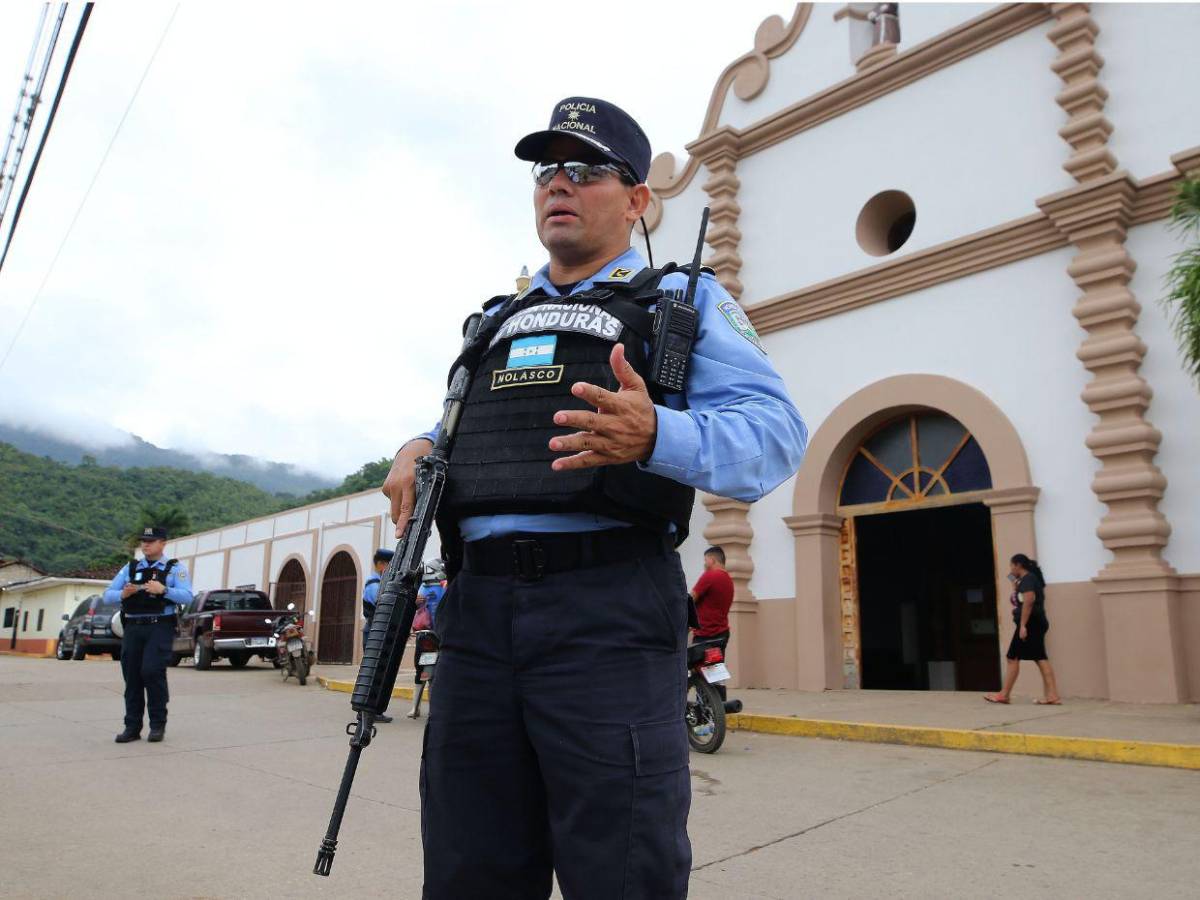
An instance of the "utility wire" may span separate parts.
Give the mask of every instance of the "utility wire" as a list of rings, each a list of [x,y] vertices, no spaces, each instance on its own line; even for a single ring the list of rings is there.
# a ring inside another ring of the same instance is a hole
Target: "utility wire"
[[[108,547],[124,550],[129,549],[126,545],[112,539],[101,538],[99,536],[75,530],[58,524],[50,520],[35,515],[27,511],[23,513],[6,508],[5,515],[21,519],[77,536]]]
[[[116,140],[137,98],[149,72],[165,40],[179,8],[177,3],[151,55],[122,116],[118,123],[92,178],[44,276],[0,362],[0,372],[4,368],[42,293],[95,185]],[[61,95],[72,58],[82,34],[82,29],[94,3],[88,2],[86,6],[67,65],[55,104]],[[9,239],[0,258],[1,271],[13,236],[10,230]],[[48,121],[46,130],[48,133],[50,125]],[[27,181],[25,191],[29,190]],[[46,138],[43,133],[43,145]],[[16,224],[14,220],[13,231]]]
[[[32,162],[14,212],[13,221],[0,258],[0,272],[7,256],[26,200],[31,187],[43,152],[54,122],[81,41],[94,4],[90,2],[86,4],[65,62],[63,72]],[[44,63],[42,77],[39,82],[44,83],[45,73],[49,66],[49,54]],[[52,39],[56,42],[58,31],[57,27]],[[40,84],[35,98],[40,100]],[[18,156],[23,149],[23,144],[18,150]],[[58,25],[61,25],[61,13]]]
[[[30,96],[29,85],[32,81],[32,71],[38,48],[41,42],[49,9],[49,2],[42,4],[42,10],[22,78],[8,136],[6,140],[3,153],[0,157],[0,194],[4,189],[4,172],[8,169],[9,154],[21,121],[20,113],[26,97]],[[0,222],[3,218],[5,205],[0,204]],[[16,168],[8,179],[15,182]]]
[[[15,152],[7,184],[0,199],[0,221],[6,211],[9,203],[27,143],[42,95],[49,69],[67,10],[67,3],[62,3],[54,25],[36,84],[31,94],[27,114],[22,125],[22,133]],[[14,216],[13,229],[17,223]]]

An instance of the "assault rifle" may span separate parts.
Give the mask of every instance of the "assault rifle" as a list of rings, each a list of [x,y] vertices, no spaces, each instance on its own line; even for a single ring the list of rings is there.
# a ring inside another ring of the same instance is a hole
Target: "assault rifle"
[[[362,750],[369,745],[375,734],[374,718],[386,712],[415,614],[417,594],[421,586],[424,553],[447,478],[448,461],[472,375],[469,367],[460,361],[451,378],[437,440],[431,452],[417,460],[414,509],[381,582],[374,613],[365,642],[363,656],[350,702],[358,719],[347,726],[351,746],[329,825],[319,850],[313,872],[326,877],[330,874],[341,824]],[[477,313],[469,318],[464,329],[464,351],[477,334],[484,316]]]

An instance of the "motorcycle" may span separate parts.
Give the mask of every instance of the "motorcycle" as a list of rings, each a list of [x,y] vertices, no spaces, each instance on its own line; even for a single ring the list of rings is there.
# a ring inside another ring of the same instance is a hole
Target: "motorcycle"
[[[726,731],[726,713],[738,713],[743,708],[740,700],[724,701],[715,685],[729,681],[731,677],[720,642],[699,640],[687,648],[688,679],[685,712],[688,742],[694,750],[704,753],[715,753],[723,743]]]
[[[415,687],[413,708],[405,715],[409,718],[415,719],[421,716],[421,704],[426,685],[432,681],[440,649],[439,639],[434,631],[426,629],[414,632],[414,655],[416,670],[414,681]]]
[[[280,669],[284,680],[294,675],[301,686],[306,684],[308,674],[314,662],[313,652],[304,634],[302,616],[294,610],[296,605],[288,604],[287,611],[274,620],[266,619],[268,623],[274,622],[274,636],[276,651],[275,667]]]

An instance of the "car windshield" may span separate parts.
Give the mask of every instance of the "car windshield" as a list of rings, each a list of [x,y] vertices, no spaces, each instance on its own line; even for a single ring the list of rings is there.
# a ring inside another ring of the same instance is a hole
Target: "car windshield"
[[[229,611],[252,610],[271,610],[270,602],[266,596],[258,592],[215,592],[207,596],[204,606],[206,610],[224,610]]]
[[[102,598],[96,607],[96,612],[110,612],[115,609],[120,607],[121,603],[119,598],[114,599]]]

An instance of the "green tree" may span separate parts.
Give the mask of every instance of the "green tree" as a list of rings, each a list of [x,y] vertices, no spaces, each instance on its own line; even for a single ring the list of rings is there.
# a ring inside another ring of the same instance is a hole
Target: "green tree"
[[[1200,386],[1200,177],[1191,177],[1182,182],[1170,216],[1170,228],[1192,244],[1176,255],[1166,278],[1168,292],[1163,302],[1167,308],[1186,371]]]
[[[130,537],[135,544],[146,527],[157,527],[164,528],[170,536],[175,537],[190,533],[192,528],[190,519],[186,512],[176,506],[167,505],[141,507],[139,515],[139,524]]]

